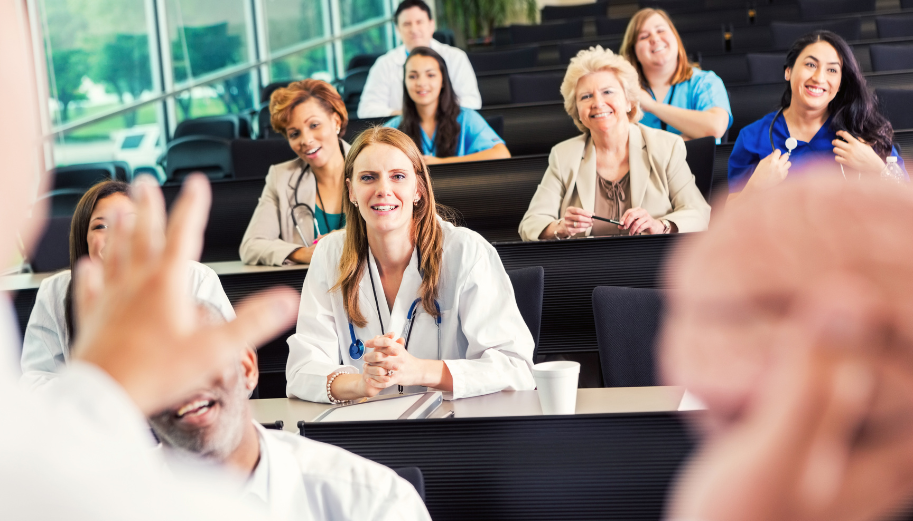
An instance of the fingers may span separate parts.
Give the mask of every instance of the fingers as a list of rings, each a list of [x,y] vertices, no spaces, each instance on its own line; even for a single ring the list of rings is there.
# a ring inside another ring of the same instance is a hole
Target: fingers
[[[191,260],[199,259],[202,248],[203,236],[208,218],[211,201],[211,193],[208,181],[204,175],[194,174],[187,178],[183,185],[180,195],[173,205],[167,228],[167,245],[165,249],[165,261],[170,264],[182,263]]]
[[[164,246],[165,209],[162,195],[158,185],[153,182],[149,176],[141,176],[133,183],[133,196],[136,206],[135,224],[133,230],[130,253],[130,261],[133,266],[141,269],[158,259]]]
[[[379,384],[383,384],[385,388],[386,385],[392,383],[392,377],[387,375],[387,368],[365,364],[363,368],[363,374],[367,382],[375,382]]]
[[[578,233],[587,229],[592,226],[593,221],[592,216],[592,212],[589,212],[580,208],[572,207],[568,207],[565,214],[564,219],[566,225],[571,233],[572,234]],[[570,231],[572,227],[574,231]]]
[[[402,344],[393,339],[394,333],[388,333],[382,336],[377,336],[365,343],[365,347],[377,350],[380,349],[393,349]]]

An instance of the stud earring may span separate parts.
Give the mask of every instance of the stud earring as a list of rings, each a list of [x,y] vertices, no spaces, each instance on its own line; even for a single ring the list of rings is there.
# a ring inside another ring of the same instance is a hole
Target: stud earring
[[[340,128],[338,126],[336,129],[337,136],[340,132]]]
[[[358,207],[358,205],[357,201],[351,201],[354,206],[357,207]]]

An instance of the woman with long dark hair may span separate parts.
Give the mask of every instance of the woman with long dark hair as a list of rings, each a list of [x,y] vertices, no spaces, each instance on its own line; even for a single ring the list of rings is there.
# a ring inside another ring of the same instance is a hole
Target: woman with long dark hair
[[[135,213],[135,204],[130,198],[130,185],[117,181],[102,181],[88,190],[79,201],[72,218],[69,242],[70,268],[41,281],[25,333],[21,358],[22,382],[30,388],[40,388],[51,382],[70,361],[70,345],[77,334],[73,296],[74,280],[72,274],[79,260],[86,256],[95,261],[103,261],[108,241],[109,228],[118,215],[129,215]],[[218,310],[226,320],[234,320],[235,314],[213,269],[193,261],[189,266],[191,283],[191,294],[204,303]]]
[[[410,137],[421,150],[427,164],[509,158],[510,154],[503,141],[476,111],[460,106],[451,82],[444,59],[433,49],[426,47],[416,47],[409,55],[404,66],[405,72],[402,116],[395,117],[385,123],[387,127],[397,128]]]
[[[831,31],[816,31],[799,38],[787,53],[784,76],[787,85],[781,101],[780,109],[747,126],[740,132],[729,161],[729,186],[731,194],[748,193],[777,185],[789,176],[813,171],[850,179],[878,176],[888,156],[899,156],[893,145],[893,130],[889,121],[878,111],[875,96],[866,88],[866,81],[850,48],[841,37]],[[898,163],[903,167],[903,160],[898,157]]]

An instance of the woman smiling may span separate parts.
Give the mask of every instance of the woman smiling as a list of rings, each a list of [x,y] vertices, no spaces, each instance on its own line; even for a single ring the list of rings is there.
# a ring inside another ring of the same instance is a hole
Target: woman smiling
[[[562,239],[584,235],[657,234],[706,230],[711,209],[697,188],[687,163],[685,145],[679,136],[636,123],[640,118],[637,73],[627,61],[610,51],[595,47],[580,52],[571,62],[561,87],[566,110],[583,134],[553,146],[549,159],[549,166],[520,225],[519,232],[523,240]],[[620,225],[593,219],[593,215],[617,221]]]

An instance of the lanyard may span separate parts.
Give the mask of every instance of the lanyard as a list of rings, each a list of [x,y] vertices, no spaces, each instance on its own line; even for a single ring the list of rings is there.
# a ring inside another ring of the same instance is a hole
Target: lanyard
[[[677,84],[673,84],[671,88],[670,92],[668,96],[671,102],[674,95]],[[667,123],[661,120],[660,119],[661,129],[665,131],[667,130]],[[656,97],[651,88],[648,89],[648,90],[652,98],[656,101]]]

